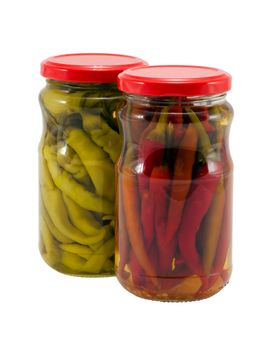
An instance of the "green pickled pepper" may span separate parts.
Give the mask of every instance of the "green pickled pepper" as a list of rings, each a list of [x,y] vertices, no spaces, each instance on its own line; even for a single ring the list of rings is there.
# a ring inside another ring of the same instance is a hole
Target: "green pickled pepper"
[[[86,87],[80,84],[73,86],[50,82],[49,86],[40,92],[40,102],[44,117],[46,129],[40,147],[40,249],[44,259],[49,265],[61,272],[79,276],[110,275],[114,273],[114,200],[115,196],[114,179],[114,165],[119,156],[121,149],[121,137],[118,133],[117,121],[114,120],[115,110],[122,101],[122,95],[112,93],[112,98],[108,99],[110,94],[103,90],[106,86],[97,84],[94,91],[87,91]]]

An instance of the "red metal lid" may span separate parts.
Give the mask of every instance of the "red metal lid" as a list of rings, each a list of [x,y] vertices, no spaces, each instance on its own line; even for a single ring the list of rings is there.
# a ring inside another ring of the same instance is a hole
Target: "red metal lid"
[[[228,91],[231,87],[231,75],[221,70],[215,68],[196,66],[166,65],[168,66],[149,66],[139,67],[127,70],[119,74],[118,79],[118,88],[127,93],[148,96],[198,96],[218,94]]]
[[[47,78],[55,80],[67,82],[96,83],[109,83],[116,82],[118,74],[127,69],[148,64],[144,61],[136,57],[115,54],[93,53],[80,53],[78,54],[68,54],[50,57],[41,63],[41,75]]]

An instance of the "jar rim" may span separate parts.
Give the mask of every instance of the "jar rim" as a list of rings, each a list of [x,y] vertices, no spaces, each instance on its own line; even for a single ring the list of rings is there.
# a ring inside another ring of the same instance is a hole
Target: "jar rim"
[[[125,92],[126,100],[131,102],[146,106],[165,106],[177,104],[184,105],[189,105],[189,104],[197,106],[204,106],[226,102],[226,98],[227,94],[225,93],[202,96],[147,96],[132,94],[126,94]]]

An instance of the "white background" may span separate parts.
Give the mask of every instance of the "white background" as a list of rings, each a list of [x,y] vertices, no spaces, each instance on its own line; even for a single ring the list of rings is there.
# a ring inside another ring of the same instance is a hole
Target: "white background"
[[[236,348],[267,349],[268,275],[268,238],[267,139],[268,131],[267,100],[268,96],[267,43],[268,27],[266,1],[227,1],[204,0],[190,1],[126,1],[76,0],[16,1],[8,0],[0,4],[0,109],[1,117],[0,137],[1,167],[0,176],[1,230],[0,253],[0,348],[4,350],[15,349],[128,349],[220,349]],[[38,252],[37,151],[42,125],[37,96],[45,81],[39,74],[39,64],[42,59],[52,55],[72,52],[104,52],[121,53],[139,56],[153,64],[190,64],[216,66],[233,74],[233,88],[227,97],[236,110],[231,135],[231,148],[235,166],[234,216],[234,270],[231,282],[222,292],[208,300],[190,303],[162,303],[143,300],[129,294],[118,284],[115,278],[101,279],[72,278],[55,272],[43,263]]]

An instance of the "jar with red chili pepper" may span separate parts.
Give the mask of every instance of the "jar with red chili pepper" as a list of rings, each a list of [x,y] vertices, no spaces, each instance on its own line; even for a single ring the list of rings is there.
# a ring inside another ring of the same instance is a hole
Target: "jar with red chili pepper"
[[[167,301],[186,301],[203,299],[211,296],[219,291],[228,283],[232,269],[231,254],[232,210],[232,180],[233,166],[228,143],[230,125],[233,117],[233,109],[226,99],[226,93],[231,87],[231,75],[221,70],[207,67],[189,66],[148,66],[126,70],[118,76],[118,88],[126,93],[127,101],[120,116],[124,138],[124,144],[118,166],[116,254],[116,274],[121,284],[133,294],[149,299]]]

